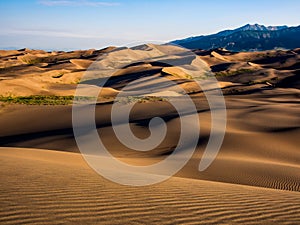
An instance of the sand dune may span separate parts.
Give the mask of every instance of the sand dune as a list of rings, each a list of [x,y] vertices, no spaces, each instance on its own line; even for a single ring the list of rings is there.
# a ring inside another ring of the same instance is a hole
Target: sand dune
[[[296,191],[300,191],[299,179],[300,181],[299,170],[300,153],[298,150],[299,142],[297,138],[299,131],[299,111],[298,107],[299,101],[296,97],[286,96],[286,92],[273,92],[269,89],[267,100],[263,96],[267,94],[255,94],[243,96],[226,96],[226,102],[228,111],[226,136],[219,154],[215,162],[206,171],[201,173],[197,172],[197,166],[202,153],[205,148],[210,129],[210,112],[204,98],[196,94],[194,98],[198,103],[199,116],[202,134],[195,157],[177,176],[250,185]],[[71,106],[29,106],[20,106],[7,106],[3,108],[10,113],[4,113],[0,120],[1,125],[8,128],[0,132],[0,146],[18,146],[72,151],[79,152],[74,140],[71,121]],[[132,116],[131,129],[139,137],[146,137],[149,133],[146,122],[154,116],[161,116],[167,120],[167,124],[170,130],[166,138],[155,150],[148,153],[140,153],[127,148],[116,137],[112,128],[109,124],[111,105],[101,104],[96,107],[96,119],[100,136],[113,155],[126,161],[129,157],[138,160],[150,158],[154,161],[162,160],[165,155],[178,142],[179,132],[177,128],[180,123],[173,108],[166,102],[137,103],[131,114]],[[10,126],[11,123],[20,124],[18,128]],[[289,102],[284,103],[288,97]]]
[[[122,186],[106,180],[91,169],[82,158],[74,138],[72,126],[72,105],[35,105],[0,103],[0,157],[1,197],[0,223],[7,224],[35,223],[44,224],[78,223],[83,224],[275,224],[297,224],[300,220],[300,166],[299,135],[300,129],[299,110],[299,50],[238,53],[217,49],[209,51],[196,50],[197,57],[184,56],[180,62],[186,70],[170,64],[165,60],[150,61],[147,57],[160,56],[166,51],[174,51],[170,46],[157,46],[149,44],[130,49],[126,48],[110,48],[99,50],[48,53],[43,51],[26,49],[15,51],[0,51],[0,96],[57,95],[73,95],[79,81],[90,63],[106,54],[106,59],[96,65],[106,67],[116,60],[121,67],[105,85],[95,108],[95,117],[98,134],[112,155],[124,162],[135,165],[148,165],[162,160],[172,153],[179,140],[180,132],[180,121],[174,108],[168,103],[167,98],[177,96],[172,86],[178,85],[188,92],[195,103],[200,124],[200,136],[196,151],[188,163],[173,177],[159,184],[143,187]],[[199,172],[198,167],[210,134],[211,120],[209,105],[200,87],[189,77],[192,70],[183,63],[195,63],[195,58],[204,60],[204,68],[209,67],[216,76],[225,96],[227,111],[227,127],[224,141],[217,157],[207,170]],[[130,149],[118,140],[112,127],[111,118],[112,98],[121,93],[133,93],[137,89],[151,89],[149,96],[163,96],[167,99],[150,98],[144,101],[137,101],[130,115],[130,128],[137,137],[144,138],[149,136],[148,122],[157,115],[165,120],[168,131],[165,139],[153,150],[146,152],[140,152]],[[95,77],[91,74],[82,84],[81,88],[88,92],[89,84],[97,84],[104,77]],[[170,79],[174,84],[164,86],[158,82],[161,78]],[[117,61],[128,55],[129,63]],[[181,52],[175,49],[179,54],[171,57],[171,61],[180,57]],[[121,90],[130,82],[134,84],[127,90]],[[138,78],[142,78],[141,82],[133,82]]]
[[[78,68],[82,69],[86,69],[91,65],[93,61],[91,60],[77,59],[73,59],[69,61],[71,62],[71,63],[76,65]]]
[[[162,183],[153,186],[143,187],[135,187],[121,186],[110,182],[97,175],[89,168],[78,154],[28,149],[1,148],[0,153],[2,159],[1,166],[1,179],[6,181],[0,185],[1,200],[0,221],[5,224],[28,223],[36,223],[51,224],[55,223],[114,224],[137,224],[141,223],[162,224],[232,224],[237,223],[246,224],[264,224],[296,224],[300,218],[300,193],[294,192],[237,185],[181,178],[172,178]]]
[[[85,70],[98,56],[114,49],[112,46],[101,50],[91,50],[67,52],[47,52],[39,50],[22,49],[17,51],[2,51],[0,55],[1,58],[0,63],[0,96],[12,96],[47,95],[74,95],[76,87],[74,84],[77,84],[82,76]]]
[[[100,50],[93,50],[66,52],[48,52],[27,49],[8,51],[1,50],[0,71],[0,95],[10,96],[8,95],[25,96],[38,94],[59,95],[73,95],[76,85],[80,80],[88,66],[99,57],[106,53],[106,58],[100,61],[102,67],[108,66],[113,61],[117,61],[126,55],[131,57],[127,58],[129,64],[137,61],[143,64],[129,66],[125,63],[127,67],[119,70],[115,75],[119,76],[123,73],[128,77],[130,73],[134,77],[143,74],[143,71],[149,73],[152,71],[168,74],[164,71],[174,70],[167,63],[163,64],[164,60],[163,58],[154,63],[144,62],[148,57],[161,56],[167,52],[171,52],[180,54],[180,48],[167,46],[159,46],[148,44],[148,45],[136,47],[132,49],[116,48],[111,47]],[[283,51],[247,52],[236,53],[227,51],[223,49],[216,49],[208,51],[194,51],[207,65],[201,66],[204,68],[208,66],[216,73],[218,80],[222,82],[230,82],[240,84],[248,84],[267,83],[276,84],[282,86],[299,87],[297,79],[299,66],[299,56],[297,53],[297,49],[293,51]],[[179,78],[188,78],[192,71],[184,71],[188,75],[181,77],[180,73],[172,71],[173,80]],[[179,83],[186,83],[184,80]],[[191,56],[186,55],[186,59]],[[183,87],[188,85],[182,84]]]
[[[217,59],[224,61],[228,61],[225,57],[227,56],[223,56],[214,51],[212,51],[211,54],[211,56],[215,57]]]

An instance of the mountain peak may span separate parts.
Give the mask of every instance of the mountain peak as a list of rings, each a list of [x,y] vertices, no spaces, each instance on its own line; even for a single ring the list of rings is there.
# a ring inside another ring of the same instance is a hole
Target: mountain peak
[[[188,48],[193,49],[203,49],[224,48],[235,51],[267,50],[278,48],[283,48],[290,49],[300,47],[300,26],[296,27],[289,27],[285,25],[281,26],[268,26],[262,25],[255,23],[257,24],[247,24],[241,27],[231,30],[226,30],[218,32],[218,33],[205,36],[198,36],[180,40],[173,41],[172,43]]]
[[[284,29],[289,27],[285,25],[281,26],[271,26],[265,27],[267,26],[262,25],[255,23],[257,24],[247,24],[239,28],[235,29],[237,31],[272,31]]]
[[[264,25],[260,25],[256,23],[257,24],[250,25],[252,24],[247,24],[241,27],[236,29],[237,30],[244,30],[242,31],[249,30],[266,30],[266,27]]]

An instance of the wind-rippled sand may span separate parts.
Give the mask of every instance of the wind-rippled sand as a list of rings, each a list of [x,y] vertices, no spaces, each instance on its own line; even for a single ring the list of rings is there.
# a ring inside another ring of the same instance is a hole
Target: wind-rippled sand
[[[162,183],[145,187],[131,187],[118,185],[104,179],[90,169],[78,154],[61,152],[29,149],[1,148],[1,197],[0,222],[7,224],[23,224],[27,223],[48,224],[74,223],[85,224],[206,224],[210,223],[219,224],[297,224],[300,219],[300,192],[287,191],[241,185],[174,177]]]

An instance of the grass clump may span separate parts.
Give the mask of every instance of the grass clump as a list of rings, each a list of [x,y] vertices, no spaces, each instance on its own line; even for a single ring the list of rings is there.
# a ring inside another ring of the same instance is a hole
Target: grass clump
[[[155,102],[162,101],[166,101],[167,99],[162,97],[156,96],[125,96],[127,97],[123,97],[117,98],[116,102],[123,104],[140,103]]]
[[[230,76],[246,73],[251,73],[255,72],[255,70],[247,69],[241,69],[239,70],[232,71],[228,71],[216,72],[215,75],[217,77],[226,76]]]
[[[22,61],[27,64],[30,65],[32,65],[45,62],[47,61],[46,58],[47,57],[36,57],[32,58],[28,57],[29,58],[22,58]]]
[[[36,95],[32,95],[30,96],[19,96],[15,97],[11,96],[0,96],[0,101],[2,102],[18,104],[35,105],[65,105],[72,104],[74,96],[53,96]]]
[[[96,97],[84,96],[71,96],[39,95],[32,95],[30,96],[0,96],[0,102],[5,103],[19,104],[32,105],[69,105],[74,103],[75,104],[93,104],[97,100]],[[128,96],[126,97],[121,97],[116,100],[116,102],[123,104],[138,103],[142,103],[162,101],[166,101],[166,98],[154,96]],[[110,97],[103,97],[100,99],[104,102],[109,102],[114,100],[114,98]]]

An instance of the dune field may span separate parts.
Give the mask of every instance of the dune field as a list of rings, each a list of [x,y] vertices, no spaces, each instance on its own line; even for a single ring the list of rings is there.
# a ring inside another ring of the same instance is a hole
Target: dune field
[[[67,52],[49,52],[28,49],[0,51],[0,172],[1,181],[0,190],[0,224],[199,224],[299,224],[300,220],[300,106],[300,66],[300,49],[257,52],[231,52],[224,49],[196,50],[185,56],[174,46],[160,46],[149,44],[130,49],[110,47],[105,49]],[[158,162],[169,156],[177,145],[180,135],[180,119],[174,107],[168,102],[169,98],[179,98],[183,95],[175,86],[186,92],[195,104],[199,125],[192,122],[190,126],[200,126],[200,133],[195,152],[186,165],[171,178],[161,183],[141,187],[127,186],[114,183],[97,174],[82,157],[74,136],[72,124],[72,102],[78,83],[82,88],[80,93],[89,93],[89,87],[101,82],[106,75],[105,70],[100,78],[94,76],[93,68],[111,68],[112,62],[120,63],[121,69],[106,71],[112,76],[106,83],[96,100],[95,117],[98,134],[112,155],[125,163],[140,166]],[[224,96],[227,114],[226,130],[224,140],[216,158],[206,170],[199,172],[198,167],[211,132],[211,110],[203,90],[192,80],[200,73],[184,65],[168,65],[170,58],[156,61],[145,60],[160,56],[164,51],[177,53],[172,60],[199,66],[198,59],[203,73],[215,76]],[[166,122],[167,134],[163,141],[151,151],[139,152],[131,149],[116,138],[111,120],[113,101],[118,94],[123,94],[127,104],[135,103],[130,114],[129,124],[132,132],[139,138],[146,138],[150,135],[148,124],[153,117],[161,117]],[[144,95],[132,98],[140,89],[149,91]],[[165,86],[161,79],[168,79],[173,83]],[[125,67],[120,61],[125,57],[127,61]],[[124,89],[131,81],[133,86]],[[100,57],[100,62],[93,64]]]

